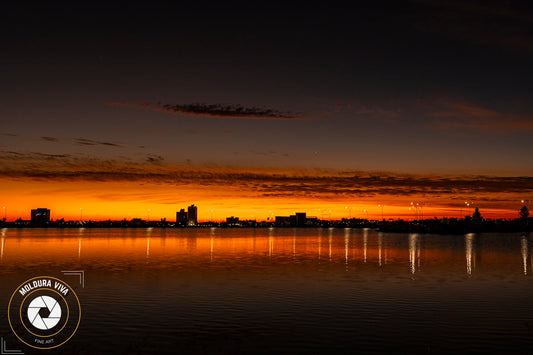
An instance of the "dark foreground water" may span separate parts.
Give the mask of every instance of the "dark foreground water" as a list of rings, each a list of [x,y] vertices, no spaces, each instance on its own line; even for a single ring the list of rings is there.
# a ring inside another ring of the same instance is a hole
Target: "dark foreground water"
[[[406,353],[465,353],[470,352],[533,353],[533,288],[531,251],[533,243],[529,236],[517,234],[445,235],[383,234],[368,230],[344,229],[211,229],[185,230],[134,229],[1,229],[0,276],[0,331],[8,350],[17,349],[26,353],[109,354],[148,353],[364,353],[383,352]],[[12,293],[25,280],[41,274],[61,278],[75,288],[81,302],[82,318],[77,332],[64,346],[48,351],[31,349],[14,337],[7,320],[7,305]],[[82,288],[79,277],[62,273],[67,270],[84,270],[85,284]]]

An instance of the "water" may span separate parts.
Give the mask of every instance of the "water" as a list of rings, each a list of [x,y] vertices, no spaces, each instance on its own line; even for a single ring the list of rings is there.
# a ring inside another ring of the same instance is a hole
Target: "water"
[[[82,306],[82,319],[78,331],[67,343],[54,351],[68,354],[137,353],[307,353],[330,352],[460,353],[473,352],[521,353],[533,351],[533,288],[531,250],[533,243],[529,236],[517,234],[446,235],[384,234],[369,230],[345,229],[166,229],[3,229],[1,233],[0,278],[0,299],[4,305],[0,314],[0,334],[6,341],[8,349],[18,349],[28,353],[43,352],[26,346],[13,336],[6,318],[7,304],[12,293],[26,279],[41,275],[57,276],[75,288]],[[85,288],[77,276],[62,274],[63,270],[85,270]]]

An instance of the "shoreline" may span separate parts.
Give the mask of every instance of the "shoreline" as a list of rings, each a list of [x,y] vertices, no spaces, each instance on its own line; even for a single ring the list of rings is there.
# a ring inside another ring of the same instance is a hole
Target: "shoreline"
[[[511,220],[493,220],[473,221],[466,219],[431,219],[415,221],[405,221],[401,220],[393,221],[344,220],[336,221],[320,221],[316,224],[302,226],[280,225],[268,222],[245,221],[240,225],[230,225],[226,223],[204,222],[194,226],[180,225],[164,221],[147,221],[132,223],[128,221],[84,221],[52,222],[45,224],[36,224],[16,222],[0,222],[0,228],[21,229],[75,229],[86,228],[91,229],[95,228],[110,229],[177,229],[188,230],[212,228],[231,229],[267,229],[271,228],[288,229],[304,229],[323,228],[344,229],[348,228],[361,229],[370,229],[385,233],[447,234],[458,235],[472,233],[488,233],[492,232],[503,233],[529,233],[533,231],[533,223],[530,218],[526,220],[521,219]]]

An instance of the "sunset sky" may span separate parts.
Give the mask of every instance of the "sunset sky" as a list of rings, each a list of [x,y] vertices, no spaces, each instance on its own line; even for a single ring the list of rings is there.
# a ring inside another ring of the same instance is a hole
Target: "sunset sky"
[[[352,8],[341,8],[325,2],[321,6],[244,2],[196,2],[156,8],[137,3],[129,6],[100,8],[3,7],[0,17],[0,208],[8,220],[29,219],[31,208],[50,207],[53,219],[175,218],[175,212],[193,203],[199,206],[199,220],[222,219],[230,215],[259,219],[301,211],[322,218],[359,217],[414,218],[417,212],[409,209],[411,201],[423,205],[424,217],[472,215],[472,206],[479,207],[483,216],[516,218],[522,202],[533,200],[533,7],[524,2],[418,0],[389,2],[379,1]]]

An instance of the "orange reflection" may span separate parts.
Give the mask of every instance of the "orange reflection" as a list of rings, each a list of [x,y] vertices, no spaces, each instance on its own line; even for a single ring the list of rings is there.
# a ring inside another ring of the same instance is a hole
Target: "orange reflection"
[[[451,269],[462,274],[473,275],[482,267],[526,275],[530,272],[530,262],[529,243],[526,237],[516,238],[516,247],[511,247],[512,242],[508,237],[504,249],[495,238],[492,245],[490,240],[484,239],[484,250],[478,250],[479,237],[475,235],[455,236],[442,245],[437,237],[433,239],[416,234],[397,234],[389,235],[367,230],[347,229],[322,229],[302,230],[280,229],[240,230],[214,228],[198,230],[126,229],[94,229],[2,230],[1,261],[6,268],[18,265],[80,265],[89,269],[141,269],[147,266],[173,270],[202,268],[231,269],[240,268],[252,270],[267,263],[275,267],[291,264],[305,266],[320,264],[344,265],[347,269],[360,270],[364,267],[374,269],[401,269],[407,274],[417,275],[422,271]]]

